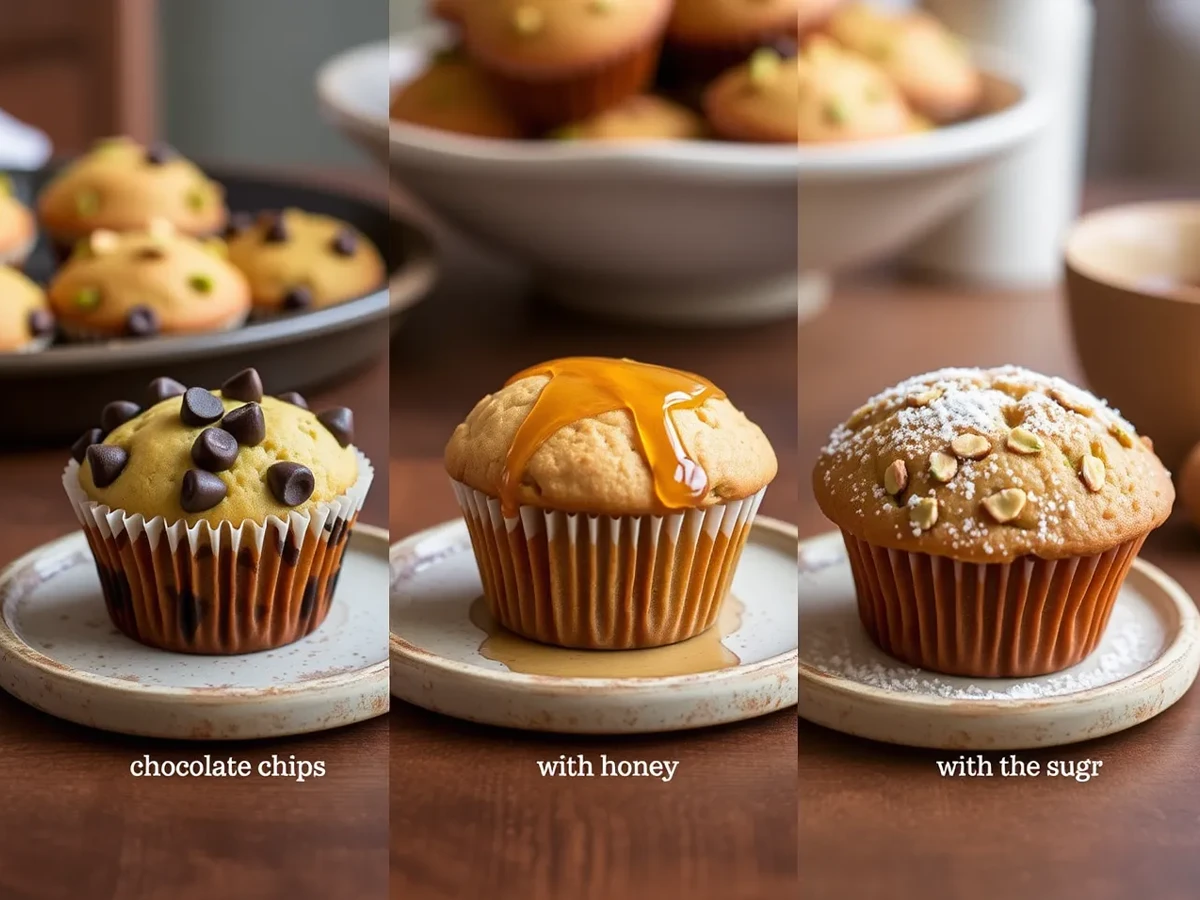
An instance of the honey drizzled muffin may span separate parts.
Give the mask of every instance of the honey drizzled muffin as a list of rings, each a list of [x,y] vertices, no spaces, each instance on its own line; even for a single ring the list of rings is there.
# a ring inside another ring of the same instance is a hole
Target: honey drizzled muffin
[[[447,54],[433,62],[425,72],[396,90],[390,102],[390,119],[458,134],[498,139],[518,139],[524,136],[524,130],[516,118],[498,98],[488,81],[469,60],[458,54]]]
[[[822,511],[842,530],[854,574],[862,623],[880,648],[909,663],[942,672],[983,677],[1021,677],[1050,673],[1078,663],[1098,645],[1122,582],[1147,535],[1168,518],[1175,497],[1171,481],[1148,440],[1104,402],[1065,381],[1011,366],[991,370],[949,369],[913,378],[871,399],[833,433],[814,470],[814,491]]]
[[[764,48],[755,52],[748,62],[724,74],[709,87],[703,97],[704,110],[715,133],[728,140],[768,143],[795,143],[799,137],[797,107],[800,74],[796,57],[782,58],[775,51]]]
[[[972,61],[963,43],[933,16],[919,11],[891,12],[878,10],[860,1],[837,11],[827,26],[828,33],[842,45],[873,60],[887,73],[916,111],[933,122],[941,124],[955,121],[973,113],[981,104],[983,87],[981,74]]]
[[[37,232],[36,222],[30,210],[17,198],[12,180],[8,175],[0,172],[0,265],[22,266],[36,244]]]
[[[126,231],[146,230],[154,220],[166,220],[182,234],[200,238],[219,234],[227,219],[223,187],[205,176],[199,168],[163,143],[146,147],[128,138],[120,137],[99,141],[90,152],[64,167],[43,189],[38,199],[38,213],[45,229],[55,242],[68,249],[80,239],[97,230]]]
[[[264,213],[255,219],[232,216],[227,235],[229,261],[240,269],[249,281],[254,312],[258,314],[271,314],[323,308],[357,298],[383,287],[387,271],[380,253],[368,238],[348,223],[332,217],[289,208],[281,212]]]
[[[540,131],[588,118],[648,89],[653,78],[673,0],[491,0],[487,2],[462,2],[459,6],[465,48],[472,59],[484,71],[504,102],[527,127]]]
[[[0,353],[11,352],[26,352],[43,349],[51,342],[55,331],[55,319],[47,304],[44,291],[30,279],[14,268],[0,265]]]
[[[806,41],[800,52],[798,72],[798,138],[801,143],[832,143],[880,139],[901,136],[919,129],[911,109],[898,88],[879,66],[862,56],[846,51],[825,37],[817,36]]]
[[[233,376],[217,391],[185,386],[167,377],[152,381],[144,401],[117,400],[104,407],[98,425],[76,441],[63,480],[95,556],[108,611],[115,625],[130,637],[156,647],[193,653],[237,653],[274,648],[303,637],[321,624],[332,600],[346,540],[372,480],[371,466],[353,446],[353,415],[343,407],[312,413],[299,396],[266,397],[258,372],[250,368]]]
[[[48,288],[49,302],[67,338],[82,340],[204,333],[231,329],[243,324],[250,310],[250,288],[244,275],[225,258],[225,246],[219,237],[202,241],[178,233],[164,220],[157,220],[148,231],[114,232],[100,229],[77,243],[70,257],[55,275]]]
[[[502,389],[480,401],[451,437],[444,459],[469,528],[489,607],[497,622],[526,637],[554,645],[595,649],[630,649],[670,644],[698,634],[715,624],[763,492],[776,473],[776,458],[764,434],[709,381],[689,373],[625,360],[569,358],[538,365],[513,376]]]

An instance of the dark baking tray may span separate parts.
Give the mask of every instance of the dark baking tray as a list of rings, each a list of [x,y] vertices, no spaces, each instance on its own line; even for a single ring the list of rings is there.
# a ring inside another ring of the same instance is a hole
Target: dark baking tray
[[[380,247],[387,259],[391,291],[385,287],[369,295],[328,309],[293,315],[218,334],[117,341],[91,345],[58,345],[37,354],[0,354],[0,449],[67,442],[95,423],[105,403],[122,397],[140,401],[150,380],[164,374],[189,385],[216,386],[236,370],[252,365],[258,369],[269,393],[309,390],[332,384],[366,367],[388,350],[389,316],[397,323],[402,312],[423,296],[435,280],[436,264],[432,242],[413,226],[390,218],[385,198],[377,203],[331,189],[206,166],[206,171],[224,185],[231,210],[255,211],[292,206],[332,215],[352,223]],[[43,240],[26,268],[31,277],[44,283],[54,271],[54,254]],[[50,172],[17,175],[18,191],[30,200]]]

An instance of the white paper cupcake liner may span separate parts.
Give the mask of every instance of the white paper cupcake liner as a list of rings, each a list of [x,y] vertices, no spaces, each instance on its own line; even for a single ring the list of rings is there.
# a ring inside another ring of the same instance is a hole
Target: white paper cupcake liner
[[[373,467],[357,449],[358,478],[345,493],[306,512],[290,512],[286,518],[271,516],[261,523],[248,520],[239,524],[178,521],[170,524],[161,516],[150,519],[92,501],[79,484],[79,464],[71,459],[63,474],[63,485],[94,553],[110,619],[122,632],[142,643],[178,652],[228,654],[252,652],[286,645],[314,631],[323,621],[333,600],[345,545],[373,481]]]
[[[745,499],[666,516],[595,516],[522,506],[515,517],[503,516],[500,500],[452,479],[454,492],[468,525],[489,609],[502,626],[531,639],[554,645],[591,649],[632,649],[666,645],[695,636],[715,624],[765,489]]]

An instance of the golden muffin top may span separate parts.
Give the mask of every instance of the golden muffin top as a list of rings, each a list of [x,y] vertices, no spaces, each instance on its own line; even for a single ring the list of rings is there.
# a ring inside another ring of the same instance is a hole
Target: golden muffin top
[[[916,129],[911,109],[896,85],[880,67],[865,57],[845,50],[826,37],[813,37],[803,44],[799,59],[798,118],[798,136],[801,143],[826,143],[878,139],[906,134]]]
[[[746,37],[755,38],[777,32],[794,32],[802,15],[807,19],[810,14],[808,7],[816,3],[828,6],[837,0],[737,0],[676,0],[667,33],[670,39],[690,43],[723,43],[736,42]]]
[[[15,194],[11,180],[7,175],[0,173],[0,262],[4,261],[3,256],[27,249],[36,236],[36,224],[30,210],[22,204]]]
[[[64,167],[45,187],[38,198],[38,212],[48,231],[59,240],[72,241],[100,228],[121,231],[146,229],[154,219],[165,219],[184,235],[205,236],[216,234],[225,226],[226,214],[223,188],[192,163],[163,144],[145,147],[129,138],[121,137],[99,141],[91,151]]]
[[[53,333],[55,325],[54,318],[47,305],[44,291],[34,282],[19,271],[8,266],[0,265],[0,352],[18,351],[30,348],[36,341]]]
[[[768,47],[756,51],[747,62],[723,74],[706,89],[703,101],[705,110],[717,130],[728,136],[774,143],[796,143],[798,136],[798,104],[800,71],[796,57],[784,58]]]
[[[347,408],[336,408],[314,415],[298,395],[264,396],[258,372],[249,368],[231,378],[217,391],[185,387],[172,379],[158,378],[150,385],[150,406],[143,410],[133,401],[115,401],[104,408],[100,426],[84,434],[71,449],[79,464],[79,484],[91,500],[147,519],[162,516],[169,525],[178,521],[240,524],[247,520],[262,524],[271,516],[286,518],[290,512],[306,512],[345,493],[358,479],[358,461],[353,445],[353,416]]]
[[[515,375],[502,389],[483,398],[453,434],[445,451],[445,467],[452,478],[499,500],[509,517],[522,505],[574,512],[610,515],[660,515],[747,498],[765,487],[777,473],[776,457],[764,433],[708,381],[690,373],[626,360],[572,357],[535,366]]]
[[[834,431],[814,470],[813,485],[820,508],[835,524],[859,538],[882,547],[947,556],[965,562],[1009,562],[1026,554],[1048,559],[1093,555],[1154,529],[1169,516],[1175,495],[1170,476],[1152,450],[1151,442],[1101,400],[1063,380],[1010,366],[992,369],[948,369],[914,377],[874,397]]]
[[[636,95],[588,119],[559,128],[551,135],[558,140],[611,141],[674,140],[697,140],[706,136],[707,128],[704,119],[686,107],[667,98],[655,95]]]
[[[448,54],[438,59],[422,74],[397,89],[390,101],[390,119],[459,134],[500,139],[517,139],[525,136],[522,126],[495,94],[489,82],[469,60],[458,54]]]

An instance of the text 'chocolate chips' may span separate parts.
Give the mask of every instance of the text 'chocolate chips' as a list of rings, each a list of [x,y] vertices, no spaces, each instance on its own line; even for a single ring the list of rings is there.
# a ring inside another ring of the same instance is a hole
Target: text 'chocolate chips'
[[[128,462],[129,454],[125,449],[114,445],[94,444],[86,449],[86,458],[91,467],[93,481],[97,488],[105,488],[112,484],[120,475]]]
[[[139,414],[141,410],[139,406],[131,401],[121,400],[111,402],[105,406],[101,414],[100,427],[106,434],[114,430]]]
[[[298,310],[305,309],[312,305],[313,300],[311,290],[307,287],[303,286],[299,286],[291,289],[283,295],[282,302],[283,308],[289,310]]]
[[[314,475],[311,470],[304,466],[293,462],[282,461],[274,464],[267,470],[267,480],[269,489],[278,501],[285,506],[294,507],[306,502],[311,496],[315,487]]]
[[[195,440],[191,449],[191,458],[199,468],[209,472],[219,472],[231,468],[236,461],[238,452],[238,441],[232,434],[220,428],[210,427],[201,432]]]
[[[139,305],[132,308],[127,315],[125,326],[126,334],[133,337],[149,337],[157,334],[160,329],[160,321],[157,313],[150,307],[143,305]]]
[[[296,392],[287,392],[277,395],[277,399],[306,410],[309,408],[307,402],[303,396]]]
[[[214,395],[203,388],[194,387],[189,389],[184,393],[181,408],[181,421],[186,425],[196,427],[212,424],[221,419],[224,413],[224,407],[221,401]]]
[[[55,320],[53,315],[49,310],[43,309],[36,309],[30,312],[28,319],[28,325],[31,335],[35,337],[43,337],[54,332],[55,328]]]
[[[187,389],[185,385],[169,377],[158,377],[151,381],[148,387],[148,392],[152,403],[154,404],[173,397],[183,395]]]
[[[353,256],[357,249],[358,243],[357,236],[352,230],[344,229],[337,234],[331,241],[330,246],[334,253],[343,256]]]
[[[258,372],[253,368],[247,368],[233,376],[222,385],[221,391],[224,398],[245,402],[260,402],[263,397],[263,386]]]
[[[335,437],[341,447],[347,447],[353,441],[354,431],[353,414],[351,410],[345,407],[337,407],[321,412],[317,417],[318,421]]]
[[[71,448],[72,456],[76,462],[82,464],[85,458],[87,450],[90,446],[100,443],[103,439],[103,431],[99,428],[90,428],[81,435],[74,443]]]
[[[189,513],[203,512],[214,507],[224,499],[227,493],[227,486],[219,476],[203,470],[189,469],[183,476],[180,495],[180,503],[183,510]]]
[[[266,435],[266,428],[265,419],[261,406],[257,403],[249,403],[228,412],[221,423],[221,427],[235,438],[238,444],[245,446],[256,446],[264,440]]]

